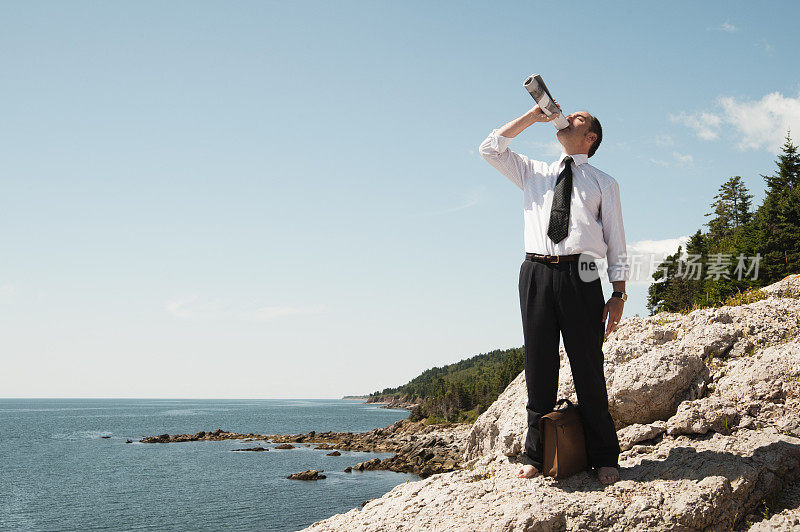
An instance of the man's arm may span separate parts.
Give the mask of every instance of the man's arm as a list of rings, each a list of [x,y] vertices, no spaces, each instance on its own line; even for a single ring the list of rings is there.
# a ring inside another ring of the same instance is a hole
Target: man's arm
[[[536,105],[523,115],[507,123],[496,131],[501,135],[510,138],[514,138],[532,124],[539,122],[548,122],[556,118],[556,114],[548,118],[538,105]]]
[[[614,291],[625,292],[625,286],[629,271],[627,260],[626,243],[622,216],[621,203],[618,184],[614,182],[602,191],[601,206],[601,215],[604,239],[607,245],[608,275],[613,287]],[[623,299],[611,297],[605,307],[603,317],[604,323],[608,317],[606,328],[606,335],[615,329],[622,315],[624,304]]]
[[[606,254],[608,265],[607,270],[609,281],[626,281],[628,277],[628,270],[626,244],[619,189],[618,183],[614,182],[603,189],[601,196],[601,215],[603,235],[607,248]]]
[[[556,115],[547,117],[537,105],[526,113],[492,132],[480,145],[479,150],[482,157],[521,189],[524,188],[524,176],[533,163],[528,157],[511,151],[508,147],[512,139],[528,127],[537,122],[548,122],[554,119]]]

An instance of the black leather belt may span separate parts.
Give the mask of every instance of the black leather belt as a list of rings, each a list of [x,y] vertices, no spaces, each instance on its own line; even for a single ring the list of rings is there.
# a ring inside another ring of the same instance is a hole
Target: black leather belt
[[[531,253],[526,253],[525,259],[531,261],[547,263],[556,263],[570,261],[577,261],[582,254],[560,255],[546,255]]]

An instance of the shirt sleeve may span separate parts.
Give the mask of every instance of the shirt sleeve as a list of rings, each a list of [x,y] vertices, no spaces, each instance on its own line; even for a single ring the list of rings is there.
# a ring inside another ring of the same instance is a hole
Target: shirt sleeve
[[[601,214],[603,234],[607,247],[607,270],[609,281],[624,281],[628,280],[629,267],[627,261],[626,241],[622,216],[621,203],[618,183],[614,181],[602,191],[601,204]]]
[[[525,177],[532,167],[531,161],[528,157],[511,151],[508,147],[511,142],[512,138],[506,137],[499,134],[497,128],[480,144],[479,151],[483,158],[521,189],[524,189],[524,183]]]

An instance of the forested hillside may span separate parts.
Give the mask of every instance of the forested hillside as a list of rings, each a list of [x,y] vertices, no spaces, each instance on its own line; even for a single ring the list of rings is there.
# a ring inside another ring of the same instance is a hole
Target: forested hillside
[[[427,418],[429,422],[472,422],[492,403],[507,386],[524,368],[524,348],[496,350],[441,367],[435,367],[427,370],[404,385],[375,392],[369,395],[369,401],[389,401],[396,400],[421,403],[411,413],[411,420]]]

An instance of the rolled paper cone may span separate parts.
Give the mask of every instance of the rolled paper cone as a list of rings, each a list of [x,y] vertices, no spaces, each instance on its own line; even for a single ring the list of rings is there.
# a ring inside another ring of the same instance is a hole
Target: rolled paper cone
[[[569,123],[564,116],[560,113],[540,75],[535,74],[528,77],[523,84],[525,88],[547,116],[557,115],[552,122],[555,127],[560,130],[569,126]]]

